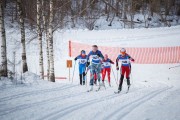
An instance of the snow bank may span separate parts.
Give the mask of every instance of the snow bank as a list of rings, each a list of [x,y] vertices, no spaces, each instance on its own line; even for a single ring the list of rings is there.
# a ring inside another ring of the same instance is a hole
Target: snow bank
[[[41,80],[39,76],[34,73],[30,72],[27,72],[21,75],[18,74],[11,78],[7,78],[1,77],[0,84],[0,88],[7,87],[5,86],[20,85],[27,85],[40,84],[38,83],[43,81],[42,78]]]

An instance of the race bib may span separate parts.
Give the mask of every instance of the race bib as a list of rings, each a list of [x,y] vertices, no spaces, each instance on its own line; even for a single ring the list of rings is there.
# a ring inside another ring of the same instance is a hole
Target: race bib
[[[129,59],[122,59],[124,60],[119,60],[120,63],[124,65],[128,65],[130,63]]]
[[[81,64],[85,64],[87,61],[87,59],[79,59],[79,63]]]
[[[96,55],[92,55],[92,59],[97,60],[99,60],[99,57]]]
[[[111,66],[110,62],[103,62],[103,64],[105,67],[110,66]]]

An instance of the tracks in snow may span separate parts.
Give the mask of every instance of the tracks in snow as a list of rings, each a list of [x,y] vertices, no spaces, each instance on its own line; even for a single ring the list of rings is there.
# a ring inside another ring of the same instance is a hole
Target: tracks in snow
[[[52,111],[49,111],[45,114],[40,115],[40,119],[53,119],[51,120],[58,119],[62,119],[74,114],[78,111],[90,110],[91,105],[98,105],[102,103],[103,106],[107,106],[104,102],[110,101],[116,99],[116,100],[121,98],[122,96],[118,94],[113,94],[113,90],[111,94],[99,97],[94,98],[89,100],[73,102],[73,103],[67,106],[58,108],[56,106],[56,102],[60,103],[66,99],[68,99],[80,97],[87,97],[88,93],[84,91],[85,92],[81,92],[71,93],[55,97],[32,103],[26,103],[9,108],[4,109],[0,109],[0,116],[2,116],[7,115],[11,113],[22,112],[19,110],[23,110],[31,108],[46,106],[46,110],[48,106],[52,108]],[[112,119],[117,118],[122,119],[125,117],[135,109],[144,104],[151,99],[152,99],[166,91],[172,88],[167,86],[166,87],[150,92],[149,94],[145,93],[143,96],[139,97],[135,100],[128,102],[117,103],[118,106],[120,103],[120,107],[115,109],[111,110],[109,115],[107,116],[97,116],[92,116],[90,119],[93,117],[97,119],[98,118],[106,117],[103,119]],[[4,102],[3,101],[7,100],[11,100],[13,97],[18,98],[25,97],[29,95],[33,95],[40,94],[45,92],[49,92],[65,90],[72,88],[72,86],[62,86],[64,87],[50,89],[38,90],[39,93],[35,93],[35,91],[27,92],[16,95],[5,97],[0,100],[0,104]],[[141,93],[142,92],[144,88],[142,89],[140,88],[133,91],[131,91],[131,93],[136,92],[137,94],[140,89],[141,89]],[[102,93],[93,93],[96,94],[105,94],[101,92]],[[128,96],[132,95],[133,94],[128,94]],[[93,98],[93,94],[89,94],[92,96]],[[73,86],[74,87],[78,85]]]
[[[112,119],[110,120],[116,119],[118,118],[119,120],[124,118],[125,117],[135,109],[141,105],[144,104],[150,100],[154,98],[168,90],[173,88],[172,86],[170,87],[166,87],[157,91],[157,90],[154,91],[149,94],[139,98],[133,101],[131,101],[131,102],[119,107],[119,108],[112,112],[110,113],[112,114],[110,114],[103,119]]]
[[[0,102],[6,101],[14,99],[21,98],[27,96],[40,94],[45,93],[57,91],[62,90],[66,90],[66,89],[78,86],[79,85],[74,85],[72,86],[65,86],[49,89],[38,90],[36,91],[26,92],[22,93],[9,96],[1,98],[0,97]]]

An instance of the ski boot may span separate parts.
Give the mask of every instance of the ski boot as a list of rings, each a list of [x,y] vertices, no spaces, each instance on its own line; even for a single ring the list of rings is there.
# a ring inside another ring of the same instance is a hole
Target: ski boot
[[[118,93],[120,93],[122,89],[123,88],[119,85],[118,89]]]
[[[85,79],[83,82],[83,85],[85,85]]]
[[[127,90],[128,92],[131,85],[130,82],[130,78],[127,78],[127,82],[128,90]]]

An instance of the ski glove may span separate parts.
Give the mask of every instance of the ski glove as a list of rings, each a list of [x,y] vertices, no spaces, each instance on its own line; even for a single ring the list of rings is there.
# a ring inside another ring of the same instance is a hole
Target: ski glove
[[[119,70],[119,66],[116,66],[116,70]]]
[[[132,59],[131,61],[134,62],[136,60]]]
[[[76,61],[77,60],[77,56],[74,60]]]

